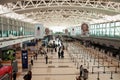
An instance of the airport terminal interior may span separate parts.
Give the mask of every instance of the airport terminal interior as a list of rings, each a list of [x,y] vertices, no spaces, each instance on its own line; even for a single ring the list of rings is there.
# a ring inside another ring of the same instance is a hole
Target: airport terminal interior
[[[0,80],[120,80],[120,0],[0,0]]]

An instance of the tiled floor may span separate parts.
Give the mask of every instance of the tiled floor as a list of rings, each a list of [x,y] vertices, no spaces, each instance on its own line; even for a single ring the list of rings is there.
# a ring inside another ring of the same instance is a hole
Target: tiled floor
[[[71,61],[69,56],[67,52],[65,50],[65,58],[63,59],[58,59],[58,57],[57,53],[53,53],[55,54],[48,53],[49,58],[49,62],[51,62],[53,63],[45,64],[45,61],[44,56],[39,55],[38,58],[38,60],[34,60],[34,64],[32,68],[33,77],[32,80],[64,80],[62,79],[67,80],[75,80],[76,74],[78,74],[78,71],[75,66],[73,62]],[[26,72],[24,72],[21,74],[22,75],[18,77],[18,80],[24,79],[23,78],[23,77]]]
[[[92,53],[94,52],[89,52],[85,51],[88,49],[82,49],[84,48],[80,46],[75,44],[70,43],[69,46],[69,47],[68,51],[65,51],[65,58],[63,59],[58,59],[58,57],[57,53],[51,54],[52,53],[48,53],[49,59],[50,64],[49,62],[49,64],[45,64],[45,61],[44,56],[39,55],[38,58],[38,60],[34,60],[34,66],[32,67],[32,71],[33,75],[32,80],[75,80],[76,77],[79,73],[79,69],[76,68],[80,66],[81,65],[85,66],[83,67],[89,70],[89,76],[88,80],[98,80],[99,77],[99,79],[100,80],[120,80],[120,74],[120,69],[116,67],[114,67],[116,65],[114,64],[109,64],[107,63],[109,62],[105,61],[103,66],[102,62],[103,64],[103,58],[99,59],[99,65],[100,67],[98,68],[98,59],[97,56],[95,60],[94,56],[93,55],[96,55]],[[27,73],[25,72],[23,72],[18,78],[17,80],[23,80],[23,76]],[[111,72],[113,73],[112,76],[113,79],[111,79]],[[117,72],[118,70],[119,72],[115,73],[116,68],[117,68]],[[108,67],[110,68],[106,67],[109,65],[109,66],[114,66],[112,67]],[[105,73],[103,73],[104,71],[104,67],[105,69]],[[91,55],[93,56],[92,58]],[[112,62],[114,63],[114,61]],[[94,63],[95,61],[95,65]],[[98,75],[99,72],[99,76]],[[80,54],[77,54],[78,53]],[[95,73],[92,73],[93,72]]]

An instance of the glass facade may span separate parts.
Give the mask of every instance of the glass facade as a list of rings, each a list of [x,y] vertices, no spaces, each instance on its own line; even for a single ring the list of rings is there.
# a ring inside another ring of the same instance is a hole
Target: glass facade
[[[89,30],[90,36],[95,37],[100,37],[113,38],[120,38],[120,22],[109,22],[105,23],[101,23],[97,24],[99,23],[95,24],[90,24],[89,26]],[[81,30],[80,26],[75,26],[75,27],[72,27],[68,29],[70,33],[71,37],[73,33],[72,34],[72,29],[74,28],[75,32],[75,34],[76,36],[81,35]]]
[[[33,35],[34,33],[34,25],[26,22],[21,21],[14,19],[4,17],[0,17],[0,37],[9,37],[10,35],[15,36],[20,36],[29,35]]]
[[[120,22],[110,22],[108,23],[104,23],[96,24],[92,24],[90,27],[90,35],[92,36],[105,37],[116,38],[120,38]]]

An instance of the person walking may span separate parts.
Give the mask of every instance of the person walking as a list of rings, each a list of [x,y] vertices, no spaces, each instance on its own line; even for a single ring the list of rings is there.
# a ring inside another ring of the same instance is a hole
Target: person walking
[[[48,63],[48,57],[47,53],[45,57],[46,63],[47,65]]]

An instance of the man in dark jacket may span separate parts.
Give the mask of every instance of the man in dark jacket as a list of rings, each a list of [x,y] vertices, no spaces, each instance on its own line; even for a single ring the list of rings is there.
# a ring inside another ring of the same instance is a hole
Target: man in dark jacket
[[[48,62],[48,58],[47,53],[45,57],[46,63],[47,65]]]
[[[17,73],[14,71],[13,72],[13,80],[16,80]]]
[[[61,58],[64,58],[64,50],[62,48],[61,54]]]

